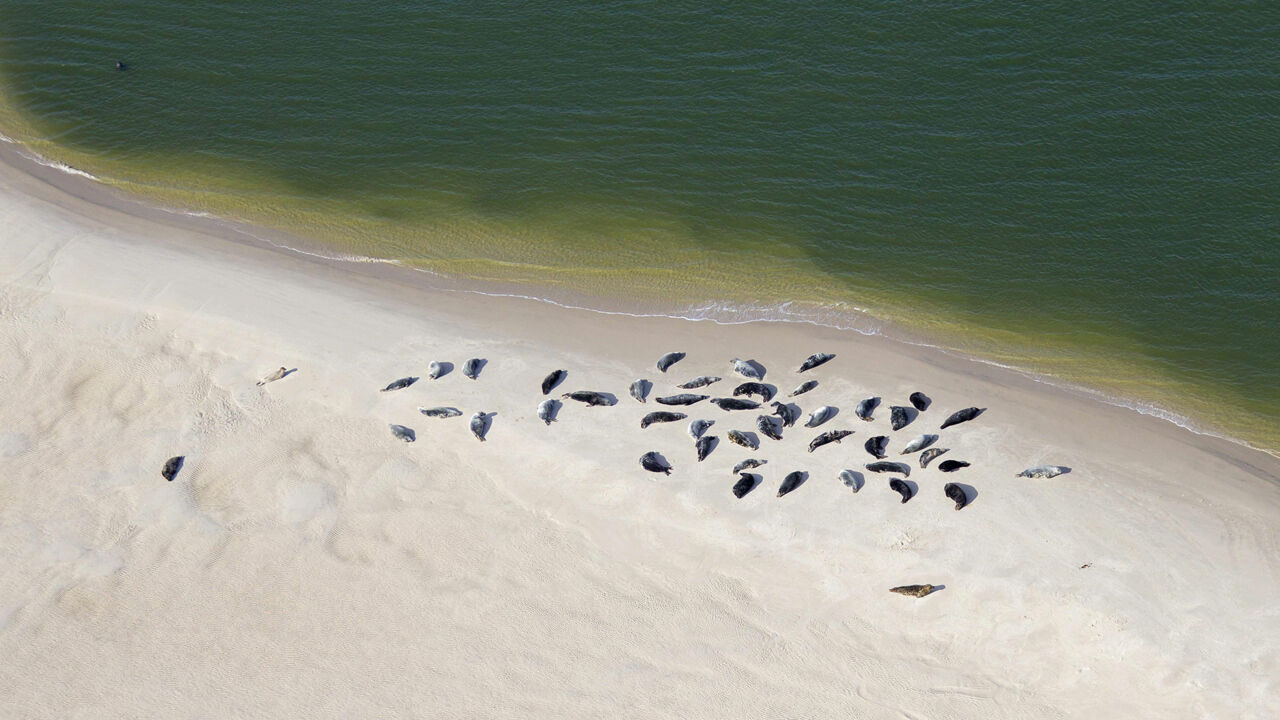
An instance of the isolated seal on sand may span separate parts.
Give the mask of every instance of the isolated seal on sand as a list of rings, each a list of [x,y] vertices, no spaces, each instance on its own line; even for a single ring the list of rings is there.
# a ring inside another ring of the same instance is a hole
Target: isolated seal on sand
[[[675,422],[689,417],[684,413],[661,411],[656,411],[647,414],[642,419],[640,425],[641,429],[647,428],[650,424],[659,423]]]
[[[855,409],[855,414],[859,419],[869,422],[873,420],[873,413],[880,403],[880,397],[870,397],[859,402]]]
[[[935,586],[928,584],[922,585],[910,585],[891,588],[889,592],[920,598],[921,598],[935,591]]]
[[[892,478],[889,482],[889,488],[900,494],[902,498],[901,503],[905,504],[912,498],[914,494],[910,487],[903,480],[896,478]]]
[[[799,374],[815,368],[835,358],[835,354],[825,353],[820,352],[812,355],[807,358],[798,369]]]
[[[811,413],[804,426],[810,428],[819,426],[832,418],[838,413],[838,409],[832,406],[822,406]]]
[[[689,426],[688,431],[691,437],[696,440],[704,435],[710,427],[714,425],[715,421],[702,419],[696,419],[691,422]]]
[[[479,374],[487,363],[487,360],[483,358],[470,358],[464,363],[462,371],[464,376],[472,380],[476,380]]]
[[[1064,466],[1043,465],[1029,468],[1017,474],[1016,477],[1033,478],[1052,478],[1070,472],[1071,468]]]
[[[163,478],[167,481],[173,481],[184,465],[185,460],[185,456],[176,456],[168,459],[163,466],[161,472]]]
[[[944,487],[944,492],[947,498],[951,499],[955,504],[954,509],[958,511],[968,504],[968,497],[964,490],[958,485],[954,483],[947,483]]]
[[[799,416],[799,409],[793,405],[776,401],[770,404],[774,409],[774,414],[780,418],[785,427],[793,427]]]
[[[939,429],[944,429],[974,419],[984,412],[986,408],[969,407],[951,414],[941,425]]]
[[[754,401],[737,398],[715,398],[710,401],[724,411],[745,410],[752,410],[760,408],[760,404]]]
[[[703,395],[684,393],[675,395],[655,398],[655,402],[665,405],[691,405],[700,402],[709,398],[709,395]]]
[[[861,474],[849,469],[843,469],[838,475],[838,477],[844,485],[850,488],[853,493],[857,493],[862,485],[862,479]]]
[[[913,410],[903,406],[891,406],[891,426],[892,430],[896,431],[901,429],[910,423],[913,419]]]
[[[294,372],[284,367],[280,367],[257,382],[257,386],[261,386],[278,380]]]
[[[734,429],[727,432],[727,437],[729,441],[740,446],[756,451],[759,447],[759,441],[753,434],[745,433],[738,430]]]
[[[909,397],[909,401],[916,410],[922,412],[926,410],[931,403],[931,400],[921,392],[917,391],[912,393]]]
[[[943,472],[953,472],[968,466],[971,464],[965,461],[953,460],[947,460],[939,464],[938,469]]]
[[[695,389],[707,386],[723,379],[720,377],[703,375],[676,386],[682,389]]]
[[[922,469],[927,467],[932,460],[949,451],[949,448],[931,448],[924,451],[919,457],[919,464]]]
[[[420,413],[427,417],[440,418],[448,418],[460,416],[463,412],[456,408],[444,406],[429,408],[419,408]]]
[[[757,468],[767,463],[767,460],[763,460],[752,458],[748,458],[736,464],[732,470],[735,474],[740,473],[744,470]]]
[[[491,418],[494,413],[486,413],[482,411],[474,414],[470,420],[469,427],[474,436],[483,443],[486,439],[486,436],[491,424]]]
[[[834,430],[823,433],[816,437],[809,443],[808,450],[811,453],[820,447],[833,442],[840,443],[842,439],[854,433],[849,430]]]
[[[553,371],[544,378],[541,385],[542,395],[548,395],[550,391],[560,384],[564,380],[568,372],[562,369],[558,369]]]
[[[643,454],[640,458],[640,464],[642,468],[650,472],[659,473],[670,475],[672,467],[664,461],[656,451],[651,451]]]
[[[664,373],[673,365],[686,357],[686,352],[670,352],[662,356],[657,362],[656,366],[658,370]]]
[[[557,420],[557,413],[561,406],[560,401],[552,398],[547,398],[540,403],[537,410],[537,417],[542,420],[548,425]]]
[[[732,395],[735,397],[746,395],[757,395],[761,396],[761,401],[765,403],[769,402],[774,396],[776,392],[774,387],[753,381],[749,381],[741,384],[733,390]]]
[[[759,475],[744,472],[740,474],[739,480],[733,485],[732,492],[736,498],[740,499],[753,490],[763,478]]]
[[[409,387],[419,379],[418,377],[403,377],[392,382],[382,389],[381,392],[386,392],[393,391]]]
[[[452,370],[452,363],[433,361],[429,363],[428,372],[428,378],[435,381]]]
[[[883,473],[884,472],[893,472],[902,474],[908,476],[910,475],[910,466],[904,463],[896,462],[881,461],[864,465],[865,469],[871,472]]]
[[[736,373],[745,378],[756,380],[763,380],[763,373],[760,369],[761,366],[754,360],[742,360],[737,357],[730,361],[733,366]]]
[[[589,406],[611,406],[616,403],[616,399],[610,394],[593,391],[583,391],[581,390],[563,394],[562,398],[570,399],[582,402]]]
[[[798,488],[807,479],[807,473],[802,471],[795,471],[788,474],[784,479],[778,490],[776,497],[780,498]]]
[[[902,450],[900,454],[909,454],[925,448],[933,444],[938,439],[938,435],[928,434],[921,434],[908,443],[906,447]]]
[[[648,395],[652,388],[652,383],[646,379],[637,379],[629,386],[629,395],[641,403],[645,403]]]
[[[864,445],[865,450],[875,458],[882,459],[886,457],[886,452],[889,438],[885,436],[876,436],[868,439]]]
[[[794,397],[808,392],[818,387],[819,383],[815,380],[811,380],[805,382],[798,386],[788,394],[788,397]]]
[[[776,417],[765,415],[759,415],[756,421],[757,428],[762,435],[778,441],[782,440],[782,437],[779,426],[780,422]]]
[[[702,435],[695,443],[696,458],[698,462],[702,462],[707,457],[718,444],[718,440],[717,436],[711,435]]]
[[[397,438],[405,442],[414,442],[416,439],[416,434],[414,430],[405,426],[396,424],[390,424],[389,427],[393,435]]]

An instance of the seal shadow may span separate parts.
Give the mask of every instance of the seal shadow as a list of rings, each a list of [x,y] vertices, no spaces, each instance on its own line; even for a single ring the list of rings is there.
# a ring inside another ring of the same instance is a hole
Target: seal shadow
[[[861,490],[866,484],[865,476],[861,472],[853,470],[848,470],[853,480],[854,486],[850,489],[855,493]]]
[[[942,584],[934,585],[932,589],[929,594],[931,595],[942,590],[946,589],[946,586]]]
[[[752,367],[758,374],[762,383],[765,376],[766,376],[767,370],[762,364],[755,360],[745,360],[744,363]]]
[[[718,447],[720,443],[720,440],[718,436],[708,436],[704,435],[703,437],[709,437],[708,443],[708,449],[705,457],[709,457]],[[696,441],[695,443],[695,456],[696,454]]]
[[[476,358],[475,361],[474,371],[475,379],[477,379],[488,364],[488,360],[484,358]]]
[[[448,375],[453,371],[455,367],[453,363],[448,361],[439,361],[440,369],[440,374],[435,379],[439,379]]]
[[[643,400],[648,398],[653,388],[653,383],[646,379],[640,379],[638,383],[640,398]]]
[[[963,492],[966,498],[965,509],[974,503],[978,496],[978,492],[973,486],[963,483],[953,483]]]
[[[908,480],[903,477],[902,481],[909,489],[912,495],[912,500],[918,493],[919,489],[918,484],[914,481]]]
[[[1063,475],[1068,474],[1072,472],[1072,468],[1067,466],[1059,466],[1063,471],[1058,475]]]
[[[655,451],[654,456],[655,460],[664,468],[667,470],[673,469],[673,467],[669,460],[661,453]]]
[[[768,389],[770,393],[769,399],[762,402],[767,402],[771,401],[778,396],[779,388],[775,385],[767,383],[761,383],[764,387]]]
[[[755,446],[755,449],[758,449],[760,445],[760,439],[756,432],[750,431],[738,431],[747,438],[749,442]]]
[[[919,417],[920,412],[908,404],[907,406],[902,406],[905,412],[907,420],[905,424],[900,429],[904,429],[909,426]]]
[[[294,367],[296,368],[289,369],[284,372],[280,379],[282,379],[298,371],[298,368]]]
[[[605,398],[607,402],[607,406],[615,406],[618,402],[618,398],[614,394],[606,392],[599,392],[598,394]]]

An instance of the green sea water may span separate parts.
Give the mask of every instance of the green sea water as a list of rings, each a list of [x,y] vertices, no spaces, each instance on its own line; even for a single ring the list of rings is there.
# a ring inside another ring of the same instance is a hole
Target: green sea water
[[[1159,407],[1269,450],[1280,445],[1280,3],[948,2],[802,2],[741,4],[674,2],[227,2],[0,0],[0,132],[39,154],[165,204],[247,220],[325,243],[344,253],[389,258],[465,278],[524,283],[534,295],[558,292],[727,319],[787,317],[908,331],[947,347],[1083,385],[1135,405]]]

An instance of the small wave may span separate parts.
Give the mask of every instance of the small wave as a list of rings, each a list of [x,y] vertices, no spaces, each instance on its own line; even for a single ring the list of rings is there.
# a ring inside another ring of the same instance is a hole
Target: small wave
[[[100,178],[92,174],[55,160],[50,160],[39,155],[28,151],[19,151],[20,155],[42,166],[49,167],[67,174],[80,176],[96,182],[103,182]],[[5,138],[9,142],[15,142],[10,139]]]

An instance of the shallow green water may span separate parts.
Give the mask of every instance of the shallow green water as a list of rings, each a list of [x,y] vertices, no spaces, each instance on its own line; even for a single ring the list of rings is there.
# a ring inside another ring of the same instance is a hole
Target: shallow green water
[[[1171,409],[1270,449],[1280,446],[1280,88],[1280,5],[1215,3],[1139,5],[1096,2],[989,3],[805,2],[746,8],[672,2],[516,3],[186,2],[130,0],[114,3],[0,1],[0,130],[42,154],[169,203],[239,217],[326,240],[351,253],[397,258],[467,277],[503,279],[732,317],[796,315],[838,321],[852,307],[924,332],[943,344]]]

